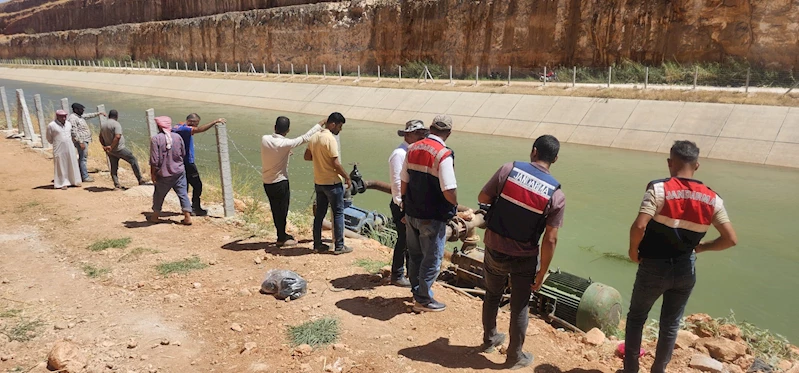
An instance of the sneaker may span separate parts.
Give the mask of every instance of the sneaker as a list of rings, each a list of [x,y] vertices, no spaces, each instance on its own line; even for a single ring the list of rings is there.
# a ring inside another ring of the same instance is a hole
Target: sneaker
[[[523,368],[529,366],[533,363],[534,358],[532,354],[523,351],[521,356],[515,359],[513,359],[509,356],[506,361],[506,365],[513,365],[508,369],[515,370]]]
[[[418,302],[414,302],[413,311],[418,313],[425,312],[440,312],[446,310],[446,305],[434,300],[429,303],[424,305]]]
[[[94,182],[95,180],[90,176],[86,178],[81,181],[89,183],[91,182]]]
[[[338,255],[347,253],[351,253],[353,250],[352,248],[347,246],[343,246],[342,248],[338,248],[333,251],[334,255]]]
[[[493,352],[496,348],[500,346],[505,342],[506,338],[506,334],[502,333],[498,333],[490,342],[485,342],[481,346],[481,351],[488,353]]]
[[[122,185],[118,184],[115,184],[114,187],[116,189],[124,189]]]
[[[282,241],[277,241],[276,244],[278,247],[289,246],[293,246],[297,244],[297,241],[292,237],[293,238],[288,238]]]
[[[145,185],[148,183],[143,179],[142,179],[138,181],[138,185]]]
[[[398,286],[399,287],[403,287],[407,288],[412,286],[408,278],[404,276],[397,278],[390,281],[392,285]]]
[[[194,209],[191,214],[191,216],[207,216],[208,214],[207,210],[205,210],[201,208],[197,209]]]
[[[321,244],[314,247],[314,251],[319,252],[328,252],[330,249],[329,245],[323,244]]]

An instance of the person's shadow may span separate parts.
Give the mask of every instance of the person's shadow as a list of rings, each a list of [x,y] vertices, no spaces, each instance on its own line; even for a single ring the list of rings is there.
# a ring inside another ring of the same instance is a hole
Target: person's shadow
[[[535,373],[604,373],[600,370],[594,369],[587,369],[577,368],[569,370],[565,372],[556,366],[549,364],[542,364],[535,367],[534,370]]]
[[[243,251],[257,251],[262,250],[266,253],[272,254],[278,256],[285,256],[287,257],[313,254],[315,252],[312,249],[306,246],[298,246],[301,244],[313,242],[309,240],[304,240],[298,241],[298,245],[287,247],[278,247],[275,242],[241,242],[252,237],[249,237],[244,239],[238,239],[220,246],[222,249],[236,252]]]
[[[508,368],[504,364],[494,363],[481,354],[480,346],[457,346],[451,345],[448,338],[442,337],[426,345],[406,348],[399,351],[398,354],[415,361],[433,363],[446,368],[465,369],[476,369],[474,370],[487,369],[498,370]]]
[[[387,321],[398,315],[406,313],[408,306],[405,302],[413,302],[412,298],[408,297],[404,298],[385,298],[381,296],[373,298],[360,297],[339,300],[335,304],[338,308],[357,316],[367,317],[382,321]]]
[[[366,274],[354,274],[331,280],[331,284],[334,288],[350,290],[370,290],[375,289],[378,285],[380,287],[381,279],[378,275]]]

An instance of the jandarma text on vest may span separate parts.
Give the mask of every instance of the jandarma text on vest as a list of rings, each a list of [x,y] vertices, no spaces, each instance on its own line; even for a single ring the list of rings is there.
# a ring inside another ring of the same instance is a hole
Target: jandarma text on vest
[[[546,183],[539,179],[527,173],[516,168],[513,168],[510,178],[516,181],[520,185],[525,187],[529,190],[547,196],[551,195],[551,191],[555,190],[555,187]]]
[[[715,205],[715,197],[703,193],[698,191],[684,190],[674,190],[670,191],[667,191],[665,196],[666,200],[683,199],[687,199],[696,200],[704,203],[710,205]]]

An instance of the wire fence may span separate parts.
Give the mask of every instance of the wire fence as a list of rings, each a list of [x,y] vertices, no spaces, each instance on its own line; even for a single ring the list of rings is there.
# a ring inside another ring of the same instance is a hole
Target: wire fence
[[[633,61],[607,67],[558,66],[552,67],[477,66],[457,68],[422,62],[410,62],[404,65],[363,67],[347,70],[339,64],[333,66],[286,63],[271,64],[250,62],[223,63],[203,61],[164,61],[152,59],[146,61],[90,60],[38,60],[16,59],[11,60],[0,60],[0,64],[81,67],[104,69],[138,70],[216,74],[230,74],[256,76],[278,76],[290,79],[299,78],[373,80],[395,80],[399,82],[420,83],[469,84],[473,85],[486,84],[574,87],[590,87],[656,89],[711,89],[749,92],[753,88],[759,92],[788,93],[799,86],[799,72],[792,70],[778,70],[752,67],[746,64],[730,60],[724,63],[712,63],[689,65],[668,62],[657,66],[647,66]]]

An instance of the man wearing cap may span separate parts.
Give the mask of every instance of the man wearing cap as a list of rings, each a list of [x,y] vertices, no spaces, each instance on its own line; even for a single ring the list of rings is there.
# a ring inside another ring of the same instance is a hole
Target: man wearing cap
[[[277,233],[277,246],[288,246],[295,245],[296,241],[293,236],[286,233],[287,217],[290,201],[290,189],[288,175],[288,168],[289,158],[292,154],[292,149],[308,142],[313,135],[321,130],[321,125],[325,124],[326,120],[322,120],[300,137],[290,139],[285,137],[290,131],[290,119],[284,116],[278,116],[274,128],[274,135],[263,135],[261,146],[262,176],[264,189],[270,204],[270,208]]]
[[[92,113],[84,113],[85,106],[79,103],[73,103],[72,108],[73,112],[67,119],[71,124],[71,134],[73,142],[78,154],[78,160],[82,182],[93,182],[94,180],[88,173],[87,164],[88,146],[92,139],[91,130],[85,119],[90,119],[101,115],[105,116],[106,114],[102,112]]]
[[[444,252],[446,224],[456,213],[457,203],[456,182],[454,168],[454,152],[445,145],[446,139],[450,136],[452,128],[452,119],[444,114],[434,118],[430,128],[430,134],[424,139],[409,146],[401,174],[401,207],[406,216],[408,268],[411,291],[415,300],[413,308],[414,312],[439,312],[445,310],[446,305],[433,299],[432,286],[438,275]]]
[[[402,201],[401,192],[401,185],[402,183],[400,175],[407,153],[409,145],[421,140],[425,138],[428,132],[421,120],[415,119],[407,122],[404,130],[397,130],[398,136],[404,137],[404,141],[393,151],[389,158],[389,169],[391,184],[392,199],[390,203],[390,208],[392,215],[392,219],[397,231],[397,239],[394,248],[391,270],[391,283],[397,286],[404,287],[410,287],[411,283],[407,278],[405,269],[407,253],[406,244],[406,227],[403,221],[404,215],[400,207]]]
[[[67,119],[67,112],[63,110],[57,110],[55,120],[48,124],[46,135],[47,140],[52,144],[53,148],[54,172],[54,188],[66,190],[68,186],[81,186],[80,172],[78,164],[77,157],[72,140],[71,129],[71,124]]]

